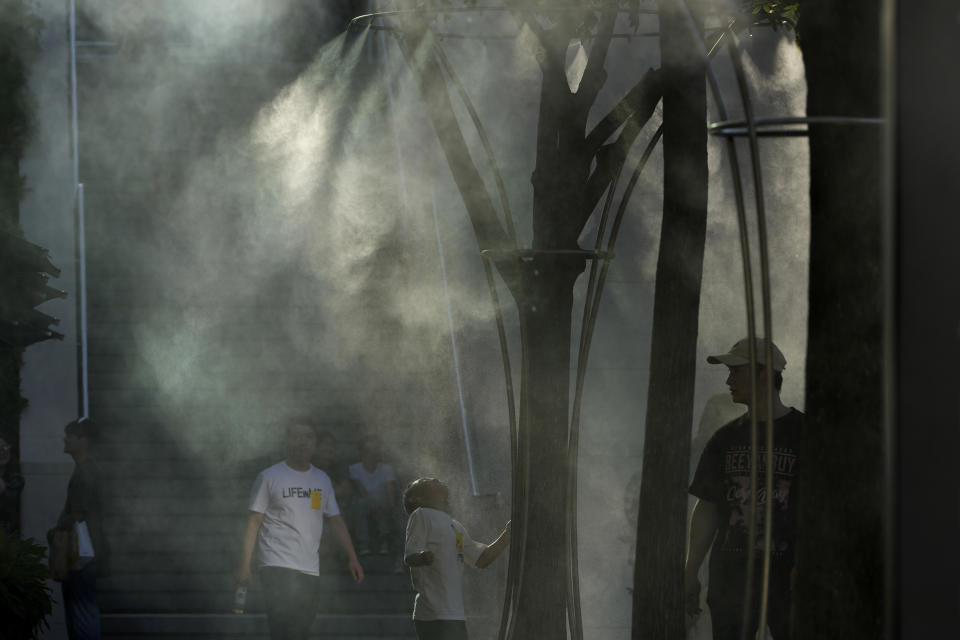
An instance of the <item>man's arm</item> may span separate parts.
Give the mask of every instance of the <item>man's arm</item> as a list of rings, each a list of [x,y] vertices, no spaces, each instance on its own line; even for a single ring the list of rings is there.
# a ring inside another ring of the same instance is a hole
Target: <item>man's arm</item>
[[[348,530],[341,515],[335,515],[326,517],[326,522],[341,548],[347,557],[350,571],[353,578],[356,583],[362,582],[364,578],[364,571],[358,560]]]
[[[481,569],[487,567],[501,555],[508,545],[510,540],[511,526],[511,521],[508,522],[498,538],[485,549],[477,560],[476,567]]]
[[[716,535],[719,524],[719,511],[715,503],[700,499],[695,506],[691,519],[689,542],[684,576],[686,608],[688,614],[693,615],[700,613],[699,599],[701,587],[698,576],[700,568]]]
[[[263,513],[255,512],[251,512],[249,517],[244,535],[240,564],[235,573],[235,582],[238,584],[248,584],[251,578],[251,564],[253,552],[259,530],[264,517]]]

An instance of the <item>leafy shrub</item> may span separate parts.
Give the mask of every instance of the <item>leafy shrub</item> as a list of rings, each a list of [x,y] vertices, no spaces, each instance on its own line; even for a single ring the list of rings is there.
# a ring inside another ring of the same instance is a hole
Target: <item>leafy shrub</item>
[[[48,625],[46,618],[52,612],[52,595],[47,583],[50,574],[46,562],[46,549],[31,539],[22,539],[0,528],[0,622],[0,640],[34,640]]]

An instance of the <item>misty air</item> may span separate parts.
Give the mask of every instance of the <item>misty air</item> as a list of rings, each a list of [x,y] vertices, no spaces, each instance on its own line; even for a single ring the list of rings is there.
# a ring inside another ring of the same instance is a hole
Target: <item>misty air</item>
[[[918,38],[956,48],[959,25],[885,2],[682,0],[326,0],[0,0],[0,640],[367,640],[761,640],[910,638],[915,629],[942,622],[957,602],[919,577],[960,530],[955,513],[943,530],[912,529],[922,505],[956,504],[956,482],[935,479],[950,464],[917,464],[919,450],[956,451],[957,406],[930,410],[911,385],[928,379],[955,394],[955,374],[914,375],[935,352],[948,364],[958,352],[954,236],[921,198],[957,186],[941,171],[958,145],[950,108],[914,115],[933,98],[960,107],[958,91],[920,78],[928,48],[908,46]],[[936,153],[921,144],[953,135]],[[921,485],[941,492],[914,503]],[[923,425],[901,429],[907,412]]]

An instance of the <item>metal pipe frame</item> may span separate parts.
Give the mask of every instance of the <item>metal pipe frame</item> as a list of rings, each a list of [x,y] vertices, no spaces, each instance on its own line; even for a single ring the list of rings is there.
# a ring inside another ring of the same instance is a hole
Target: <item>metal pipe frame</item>
[[[786,127],[814,124],[867,125],[882,125],[885,121],[881,118],[817,116],[792,116],[788,117],[757,117],[753,119],[755,134],[760,137],[804,137],[809,135],[809,129],[792,129]],[[707,127],[710,135],[740,137],[751,135],[747,120],[729,120],[712,123]]]
[[[744,196],[739,168],[739,159],[733,138],[728,137],[727,149],[731,167],[740,233],[747,318],[751,383],[751,407],[757,407],[757,366],[755,312],[755,303],[753,295],[753,281]],[[684,15],[691,34],[697,43],[706,64],[707,79],[717,108],[723,120],[729,119],[722,92],[711,62],[705,51],[698,29],[689,8],[684,0],[675,0],[677,7]],[[745,88],[738,75],[738,86],[744,106],[750,138],[758,221],[763,217],[762,179],[757,144],[756,125],[748,95],[743,95]],[[744,597],[742,640],[747,640],[750,615],[752,608],[753,575],[755,564],[755,554],[747,553],[747,573]],[[751,448],[751,487],[757,487],[758,422],[756,412],[750,411]],[[768,286],[762,286],[762,306],[765,328],[765,347],[768,363],[773,359],[770,355],[772,340],[770,325],[770,303]],[[755,488],[750,495],[748,524],[749,540],[756,538],[757,523],[756,519],[757,497]],[[766,256],[765,225],[757,229],[762,258]],[[740,61],[736,44],[731,44],[728,49],[733,57],[735,66],[740,66]],[[772,402],[768,402],[767,430],[772,432]],[[761,279],[767,279],[766,263],[761,259]],[[761,625],[765,623],[765,608],[762,604]],[[769,563],[769,548],[765,552],[765,564]],[[728,31],[733,37],[732,22],[728,26]],[[768,518],[764,527],[769,528],[771,524]],[[772,437],[768,437],[768,443],[772,443]]]
[[[539,255],[576,255],[592,261],[580,337],[572,418],[568,434],[568,464],[575,471],[578,454],[580,415],[586,367],[602,291],[613,255],[613,249],[627,206],[640,176],[662,135],[662,125],[653,135],[642,155],[621,200],[607,243],[607,250],[602,250],[606,225],[623,165],[608,190],[602,213],[594,250],[547,250],[519,249],[504,251],[482,250],[485,273],[496,314],[501,353],[504,365],[510,420],[511,460],[514,469],[518,469],[518,462],[530,452],[524,433],[517,431],[512,377],[507,342],[502,319],[502,309],[493,279],[490,263],[499,260],[530,260]],[[582,639],[582,620],[579,614],[579,581],[576,528],[577,474],[571,470],[568,480],[569,507],[566,516],[566,553],[568,557],[568,581],[567,585],[568,625],[571,640]],[[454,72],[441,47],[435,45],[434,49],[445,71],[453,82],[479,134],[491,169],[494,173],[511,239],[516,240],[504,187],[482,125],[465,90]],[[498,637],[505,638],[512,625],[516,603],[514,598],[522,581],[522,549],[513,555],[515,546],[511,546],[511,561],[509,565],[504,607]],[[515,519],[527,510],[525,486],[530,478],[521,478],[514,474],[512,492],[512,512]],[[400,29],[372,25],[373,18],[394,15],[402,12],[384,12],[360,17],[351,22],[349,29],[360,19],[369,18],[368,29],[399,32]],[[713,55],[726,32],[720,29],[709,55]],[[655,36],[659,33],[643,34],[614,34],[622,37]],[[484,9],[490,11],[505,11],[504,7]],[[466,8],[455,13],[483,10]],[[603,264],[598,276],[597,263]],[[515,568],[520,574],[512,574]]]
[[[751,367],[751,403],[756,406],[757,367],[755,313],[744,200],[739,173],[739,160],[734,142],[735,137],[748,137],[755,195],[761,283],[765,362],[772,362],[772,313],[770,295],[769,256],[761,165],[758,142],[760,137],[792,137],[808,135],[808,131],[786,128],[790,126],[814,124],[867,125],[883,124],[885,119],[838,116],[757,118],[754,113],[739,45],[731,22],[727,28],[730,38],[728,49],[734,68],[740,99],[744,110],[745,120],[730,121],[710,59],[706,54],[695,23],[685,0],[674,0],[684,14],[691,33],[696,39],[707,66],[708,81],[722,119],[708,126],[709,133],[727,138],[740,228],[748,322],[749,356]],[[772,501],[768,499],[765,506],[764,543],[760,612],[758,628],[762,631],[766,625],[770,570],[770,549],[772,534]],[[766,391],[766,459],[765,488],[768,495],[772,495],[773,477],[773,418],[772,413],[773,387],[768,383]],[[747,557],[747,571],[744,601],[742,639],[747,640],[752,604],[755,558],[751,552]],[[751,410],[751,487],[757,487],[757,414]],[[756,538],[756,490],[751,492],[749,526],[750,540]]]
[[[79,178],[79,139],[78,106],[77,53],[78,42],[76,35],[77,20],[75,0],[70,0],[68,21],[70,52],[70,62],[69,73],[71,104],[72,162],[72,174],[74,191],[75,241],[75,259],[77,267],[77,275],[78,365],[78,412],[81,418],[88,418],[90,409],[89,396],[88,336],[87,303],[85,213],[84,187]]]
[[[708,125],[708,134],[726,138],[736,205],[742,259],[751,369],[751,404],[757,406],[756,306],[745,198],[739,158],[734,138],[748,137],[757,223],[765,361],[772,361],[772,317],[769,270],[769,248],[759,146],[759,137],[800,137],[808,135],[808,130],[797,128],[811,124],[878,125],[884,119],[837,116],[821,117],[784,117],[764,118],[755,116],[733,19],[718,34],[709,52],[685,0],[675,0],[678,9],[682,12],[706,64],[706,78],[721,119]],[[579,255],[591,261],[591,266],[577,361],[577,374],[568,444],[569,461],[576,461],[583,383],[601,295],[621,222],[636,183],[662,133],[659,128],[649,142],[622,197],[605,250],[601,249],[608,216],[623,167],[610,186],[603,208],[594,250],[545,250],[519,249],[507,251],[482,250],[485,272],[496,312],[501,351],[504,360],[511,428],[511,459],[515,470],[524,452],[524,435],[517,432],[512,378],[501,306],[493,280],[490,262],[505,259],[528,260],[543,254]],[[711,60],[725,37],[746,119],[731,121]],[[372,24],[374,20],[404,14],[428,15],[517,11],[509,6],[405,10],[370,13],[354,18],[348,26],[350,30],[366,21],[368,29],[401,33],[400,28]],[[513,240],[512,223],[501,179],[477,114],[441,48],[435,46],[441,63],[455,85],[477,129],[495,177]],[[568,604],[579,601],[575,529],[576,473],[570,479],[571,508],[568,512],[568,557],[569,563]],[[759,628],[765,627],[770,566],[771,516],[772,503],[768,501],[766,507],[761,607]],[[768,384],[766,403],[766,485],[768,493],[772,487],[773,389]],[[522,576],[509,576],[499,638],[504,638],[514,606],[515,580],[522,580]],[[747,583],[745,587],[744,640],[751,611],[755,557],[749,553],[747,560]],[[751,486],[757,487],[758,415],[751,411]],[[435,38],[494,40],[517,37],[431,32]],[[514,477],[513,493],[515,518],[523,509],[524,479]],[[751,539],[757,537],[756,491],[751,494],[749,527]],[[574,614],[569,620],[571,637],[576,640],[582,636],[579,617]],[[651,37],[660,33],[612,34],[613,38]],[[548,12],[583,11],[581,7],[551,7]],[[656,10],[641,10],[645,14],[654,14]],[[510,563],[511,574],[516,561]]]

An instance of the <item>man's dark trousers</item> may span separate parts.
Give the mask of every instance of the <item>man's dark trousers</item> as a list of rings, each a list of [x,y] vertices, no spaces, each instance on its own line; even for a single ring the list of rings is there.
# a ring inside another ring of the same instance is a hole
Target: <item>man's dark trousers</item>
[[[418,640],[468,640],[465,621],[459,620],[439,620],[429,621],[415,620],[415,624]]]
[[[90,561],[79,569],[69,571],[68,578],[61,583],[66,622],[67,632],[69,640],[100,640],[100,612],[96,596],[96,561]]]
[[[318,610],[319,586],[319,577],[286,568],[265,566],[260,568],[260,573],[271,637],[272,640],[306,640],[309,634],[309,630]]]

